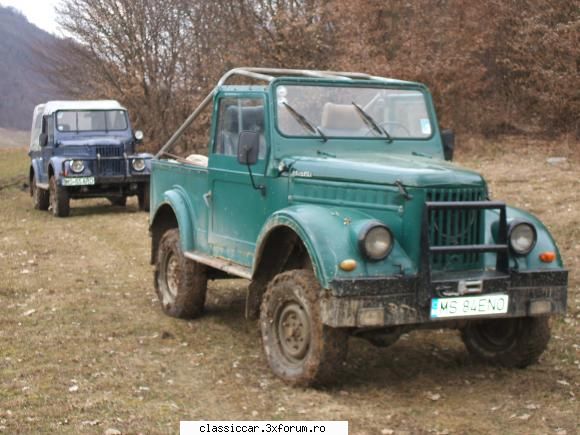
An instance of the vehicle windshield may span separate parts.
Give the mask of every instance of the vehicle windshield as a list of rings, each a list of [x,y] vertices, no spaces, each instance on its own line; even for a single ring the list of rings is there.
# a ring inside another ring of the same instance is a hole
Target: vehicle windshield
[[[123,110],[84,110],[82,111],[61,111],[57,112],[57,130],[61,132],[112,131],[119,131],[126,130],[128,127],[126,112]]]
[[[432,127],[423,93],[417,90],[391,89],[372,87],[300,85],[284,85],[276,87],[278,129],[283,135],[304,137],[315,135],[296,114],[298,114],[328,137],[383,138],[389,140],[400,138],[405,139],[425,139],[432,135]]]

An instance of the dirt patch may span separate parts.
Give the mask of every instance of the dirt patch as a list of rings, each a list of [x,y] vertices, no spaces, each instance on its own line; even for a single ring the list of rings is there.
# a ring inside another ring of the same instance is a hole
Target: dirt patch
[[[126,208],[109,206],[106,200],[73,201],[71,218],[57,220],[45,212],[32,210],[30,196],[14,187],[0,192],[0,431],[8,433],[101,433],[112,427],[126,433],[176,433],[180,419],[227,419],[350,420],[351,434],[408,433],[548,433],[571,434],[579,432],[580,356],[580,273],[580,165],[573,152],[566,155],[567,165],[551,165],[545,159],[563,154],[555,144],[520,147],[509,141],[492,145],[482,141],[470,155],[459,152],[459,164],[481,171],[490,182],[493,197],[530,210],[539,215],[555,235],[571,273],[568,315],[554,320],[553,338],[540,363],[525,370],[508,370],[481,365],[469,357],[455,331],[416,332],[405,336],[391,348],[378,349],[359,339],[351,339],[349,355],[334,387],[323,389],[291,389],[272,375],[261,349],[257,323],[243,320],[244,280],[210,282],[207,314],[192,322],[180,321],[163,315],[154,294],[147,233],[147,214],[138,212],[135,198]],[[25,152],[0,151],[0,180],[16,176],[27,168]]]

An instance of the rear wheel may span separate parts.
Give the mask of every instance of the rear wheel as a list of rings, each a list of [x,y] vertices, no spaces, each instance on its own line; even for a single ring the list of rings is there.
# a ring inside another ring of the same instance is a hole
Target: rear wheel
[[[40,210],[48,210],[50,204],[49,191],[38,187],[36,184],[36,178],[34,174],[31,181],[30,190],[33,201],[33,205],[35,209]]]
[[[143,185],[140,189],[138,194],[139,208],[142,211],[149,211],[150,205],[149,207],[150,199],[150,188],[148,183]]]
[[[186,258],[182,252],[178,228],[174,228],[165,232],[161,238],[155,267],[154,282],[155,288],[163,310],[169,316],[181,318],[195,318],[202,314],[205,302],[207,287],[207,275],[205,266]]]
[[[260,315],[260,322],[263,345],[270,366],[274,373],[288,383],[295,385],[323,384],[332,381],[336,372],[346,357],[348,336],[344,330],[329,327],[322,323],[319,298],[320,286],[312,271],[306,270],[292,270],[278,275],[272,280],[263,298]]]
[[[546,348],[551,335],[549,317],[532,317],[505,319],[499,319],[471,322],[462,331],[462,339],[469,352],[475,356],[490,363],[510,367],[524,368],[537,361]]]
[[[54,216],[59,217],[65,217],[69,216],[70,212],[70,201],[67,190],[63,187],[58,185],[54,176],[51,176],[49,182],[49,186],[50,208]]]

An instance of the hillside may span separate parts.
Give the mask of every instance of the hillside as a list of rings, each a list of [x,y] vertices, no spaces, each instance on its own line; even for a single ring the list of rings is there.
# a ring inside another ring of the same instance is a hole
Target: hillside
[[[0,127],[11,129],[26,130],[30,128],[32,112],[35,105],[48,99],[65,97],[58,90],[42,73],[44,58],[42,53],[47,51],[47,47],[59,44],[59,39],[33,25],[19,12],[12,8],[0,7]]]

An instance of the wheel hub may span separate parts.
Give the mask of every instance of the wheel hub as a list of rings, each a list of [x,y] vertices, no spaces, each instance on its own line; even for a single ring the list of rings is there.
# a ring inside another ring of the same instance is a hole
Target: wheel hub
[[[178,259],[174,254],[170,254],[166,260],[165,275],[166,286],[166,291],[164,295],[164,303],[169,303],[174,301],[176,296],[178,292],[179,278],[179,263]]]
[[[278,322],[278,336],[282,351],[287,357],[293,360],[300,360],[305,356],[309,348],[310,340],[310,323],[307,314],[302,306],[295,302],[291,302],[284,307],[280,314]]]

